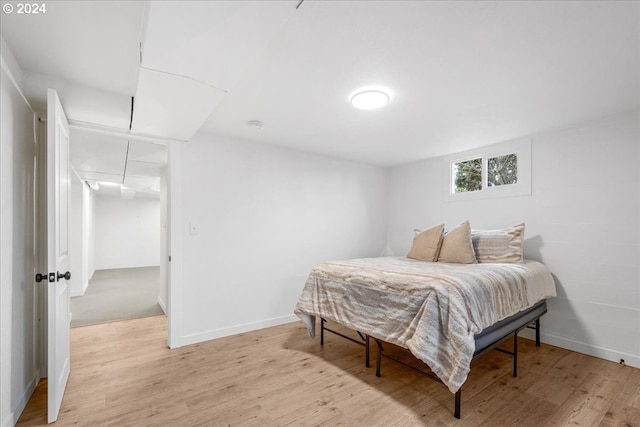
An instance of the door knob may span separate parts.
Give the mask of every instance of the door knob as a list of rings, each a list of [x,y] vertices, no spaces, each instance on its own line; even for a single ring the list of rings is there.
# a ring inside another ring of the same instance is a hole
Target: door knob
[[[66,273],[57,272],[57,278],[58,282],[59,280],[64,278],[66,280],[70,280],[71,276],[71,274],[68,270]]]

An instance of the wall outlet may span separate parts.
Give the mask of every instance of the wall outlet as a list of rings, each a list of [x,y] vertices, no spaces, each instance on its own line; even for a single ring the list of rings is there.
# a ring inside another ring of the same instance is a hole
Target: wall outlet
[[[189,234],[192,235],[198,235],[198,229],[194,222],[189,222]]]

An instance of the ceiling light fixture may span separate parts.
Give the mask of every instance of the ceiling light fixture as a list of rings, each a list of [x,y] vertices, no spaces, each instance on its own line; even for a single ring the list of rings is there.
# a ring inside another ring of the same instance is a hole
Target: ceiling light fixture
[[[385,92],[381,90],[375,89],[368,89],[366,90],[361,90],[354,94],[351,98],[351,103],[353,107],[358,109],[365,110],[369,110],[376,109],[382,107],[388,103],[390,99],[389,95]]]

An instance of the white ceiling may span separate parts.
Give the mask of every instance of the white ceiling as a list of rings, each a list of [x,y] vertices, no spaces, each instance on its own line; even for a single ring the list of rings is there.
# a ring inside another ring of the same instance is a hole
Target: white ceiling
[[[116,195],[128,198],[135,196],[159,197],[160,177],[167,165],[167,145],[150,143],[116,137],[74,127],[71,131],[70,140],[70,160],[80,178],[85,181],[92,183],[97,183],[101,194]],[[112,183],[118,185],[110,186],[104,183]]]
[[[146,12],[141,2],[47,2],[47,14],[33,19],[2,14],[2,34],[28,77],[40,81],[39,75],[113,94],[108,103],[103,96],[60,95],[70,118],[85,114],[81,120],[128,129],[128,99],[136,94],[136,108],[152,108],[134,119],[134,131],[164,136],[189,135],[197,130],[231,136],[385,166],[456,152],[640,108],[640,2],[452,2],[410,1],[306,1],[296,10],[297,1],[222,2],[149,2]],[[144,82],[140,69],[163,73],[176,79],[189,79],[222,91],[214,102],[175,103],[181,83]],[[392,101],[381,110],[363,111],[351,108],[348,97],[359,87],[369,85],[387,87]],[[262,130],[246,126],[249,119],[265,122]],[[154,108],[167,114],[154,123]],[[143,41],[143,62],[139,63],[138,41]],[[36,104],[40,89],[29,94]],[[103,153],[98,158],[112,159],[111,154]]]
[[[640,2],[494,2],[306,1],[239,84],[230,91],[203,126],[203,130],[387,166],[460,151],[639,108]],[[349,94],[364,84],[387,86],[392,99],[387,107],[374,111],[359,111],[349,105]],[[245,126],[246,120],[262,120],[266,126],[258,131]]]
[[[2,34],[21,67],[26,71],[60,78],[86,86],[126,95],[132,96],[136,88],[139,59],[139,41],[143,14],[143,2],[135,1],[56,1],[46,2],[46,13],[37,15],[1,14]]]
[[[132,131],[140,133],[153,133],[184,140],[190,139],[229,91],[264,51],[273,35],[295,11],[295,1],[225,1],[181,1],[178,6],[172,2],[157,1],[149,3],[145,19],[141,67],[136,95]]]

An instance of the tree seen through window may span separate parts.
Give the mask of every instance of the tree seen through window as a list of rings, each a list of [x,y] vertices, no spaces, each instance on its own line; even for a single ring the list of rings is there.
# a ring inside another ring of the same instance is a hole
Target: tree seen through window
[[[487,164],[487,186],[491,187],[500,185],[515,184],[517,183],[517,154],[510,154],[503,156],[489,158]]]
[[[455,193],[459,193],[479,191],[483,190],[483,182],[486,182],[487,187],[492,187],[512,184],[516,184],[518,180],[518,169],[517,154],[510,154],[506,155],[488,158],[486,162],[486,170],[483,169],[483,159],[479,158],[453,163],[453,185]]]
[[[465,161],[456,163],[454,166],[454,178],[455,192],[457,193],[474,191],[478,191],[482,189],[482,158]]]

